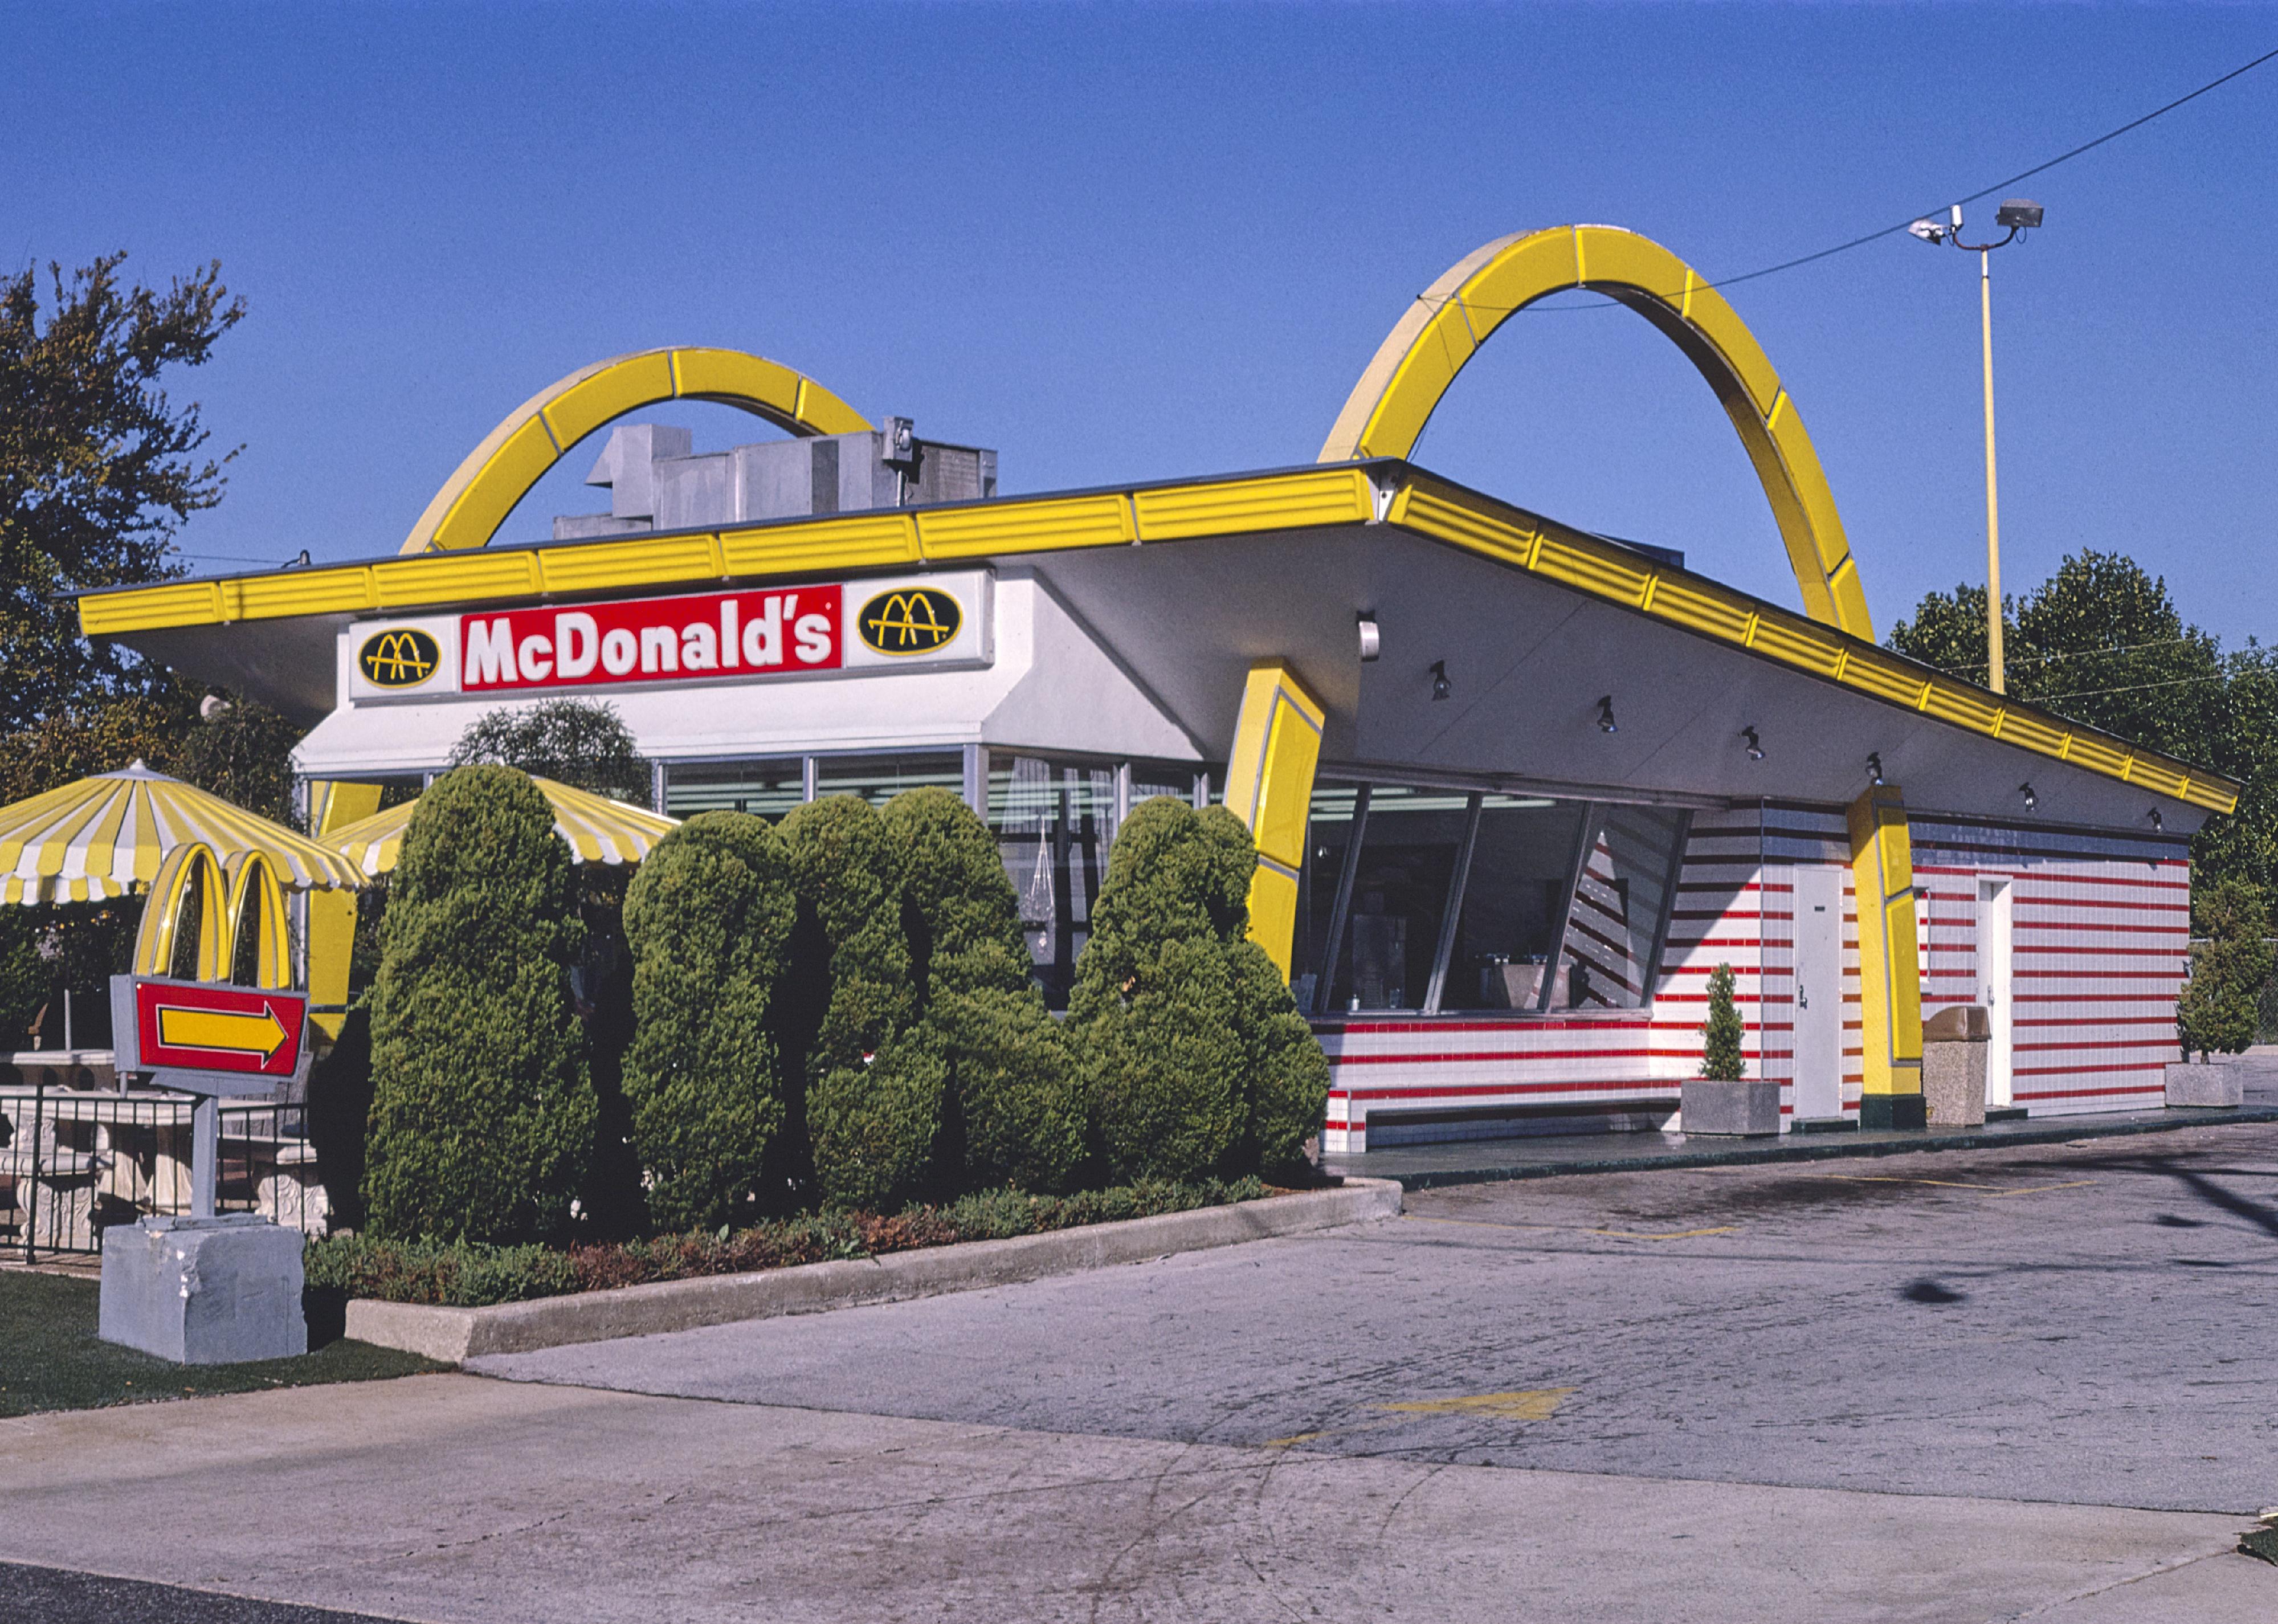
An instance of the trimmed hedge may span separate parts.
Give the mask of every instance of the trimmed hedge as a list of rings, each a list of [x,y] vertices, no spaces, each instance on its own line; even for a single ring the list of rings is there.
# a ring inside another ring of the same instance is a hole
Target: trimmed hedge
[[[2242,1053],[2256,1040],[2260,995],[2271,977],[2274,951],[2267,939],[2269,913],[2261,892],[2247,880],[2231,877],[2204,888],[2192,897],[2194,933],[2204,939],[2191,948],[2191,974],[2179,992],[2176,1013],[2179,1042],[2182,1055]]]
[[[881,816],[904,849],[903,908],[922,1007],[921,1023],[944,1062],[962,1139],[960,1176],[966,1188],[1064,1189],[1084,1154],[1084,1116],[1067,1046],[1030,977],[1015,893],[989,828],[960,797],[930,785],[895,796]]]
[[[581,941],[569,850],[553,831],[553,813],[528,776],[509,768],[475,765],[449,771],[420,798],[405,838],[383,927],[381,965],[371,994],[372,1098],[363,1189],[367,1230],[373,1236],[509,1242],[543,1239],[563,1233],[592,1155],[598,1107],[566,981]]]
[[[769,1002],[797,912],[788,857],[776,831],[761,819],[733,811],[699,814],[667,836],[645,860],[628,888],[623,915],[632,956],[635,1034],[623,1062],[623,1089],[631,1110],[633,1145],[643,1171],[649,1220],[659,1229],[712,1227],[749,1214],[759,1195],[765,1158],[785,1118],[776,1040],[769,1025]]]
[[[1118,833],[1070,1000],[1069,1023],[1097,1145],[1112,1176],[1189,1179],[1212,1173],[1295,1168],[1326,1105],[1327,1065],[1280,977],[1261,949],[1245,939],[1247,893],[1257,857],[1249,831],[1222,806],[1198,811],[1167,796],[1137,807]]]
[[[805,1061],[806,1122],[817,1184],[828,1205],[878,1208],[905,1200],[918,1191],[929,1172],[940,1128],[947,1067],[938,1035],[918,1027],[913,970],[902,913],[903,850],[887,824],[868,804],[852,796],[831,796],[800,806],[781,825],[801,908],[813,915],[829,948],[829,988],[826,1005]]]
[[[469,1242],[385,1241],[351,1236],[310,1240],[303,1253],[306,1281],[310,1289],[398,1302],[473,1306],[650,1283],[855,1258],[964,1241],[1000,1238],[1261,1199],[1272,1192],[1257,1179],[1181,1184],[1147,1183],[1056,1198],[999,1191],[888,1214],[843,1211],[769,1222],[741,1231],[689,1232],[613,1245],[503,1246]]]

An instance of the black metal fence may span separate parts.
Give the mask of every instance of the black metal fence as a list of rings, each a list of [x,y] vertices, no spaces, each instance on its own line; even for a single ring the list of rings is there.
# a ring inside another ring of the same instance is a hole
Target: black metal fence
[[[150,1214],[184,1214],[189,1210],[193,1097],[167,1092],[111,1092],[16,1084],[0,1092],[0,1246],[28,1261],[41,1254],[97,1253],[103,1229]],[[314,1235],[325,1229],[327,1205],[300,1105],[224,1101],[219,1108],[218,1210],[255,1213]]]

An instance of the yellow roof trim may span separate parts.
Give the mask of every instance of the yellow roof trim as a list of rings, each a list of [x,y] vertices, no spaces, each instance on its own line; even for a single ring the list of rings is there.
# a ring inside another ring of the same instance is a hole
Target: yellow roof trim
[[[97,637],[324,614],[406,613],[547,594],[652,589],[823,571],[1001,558],[1105,545],[1159,544],[1220,535],[1372,524],[1380,515],[1370,469],[1346,465],[1094,494],[1013,498],[942,509],[830,516],[699,532],[517,548],[491,548],[220,580],[181,582],[87,594],[80,601],[81,630]],[[1815,620],[1412,470],[1387,463],[1377,472],[1398,480],[1385,521],[1945,723],[2220,813],[2235,809],[2240,787],[2231,781],[1937,673]]]

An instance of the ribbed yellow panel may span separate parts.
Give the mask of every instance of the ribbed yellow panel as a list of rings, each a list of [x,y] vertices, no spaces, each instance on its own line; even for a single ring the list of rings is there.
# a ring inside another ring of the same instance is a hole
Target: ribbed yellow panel
[[[1920,669],[1892,660],[1877,657],[1870,652],[1854,647],[1845,664],[1843,679],[1846,686],[1858,688],[1894,703],[1912,709],[1919,708],[1927,686],[1927,677]]]
[[[375,594],[382,609],[410,609],[476,600],[537,595],[543,588],[537,555],[529,550],[498,553],[473,551],[453,555],[431,555],[398,559],[373,566]]]
[[[1135,493],[1134,499],[1141,540],[1153,541],[1221,533],[1366,522],[1373,516],[1373,491],[1365,473],[1358,470],[1340,470],[1292,476],[1237,480]]]
[[[1919,968],[1909,833],[1901,790],[1895,785],[1872,786],[1846,808],[1858,928],[1864,1089],[1869,1094],[1907,1094],[1920,1092],[1922,1044]]]
[[[1692,584],[1663,577],[1655,589],[1650,609],[1655,616],[1692,631],[1734,643],[1745,643],[1755,613],[1751,605],[1735,595],[1702,590]]]
[[[1811,623],[1759,613],[1750,647],[1799,670],[1831,678],[1836,677],[1846,648],[1841,640],[1829,635]]]
[[[2004,701],[1984,690],[1958,682],[1933,680],[1921,708],[1927,715],[1984,735],[1991,736],[2004,708]]]
[[[1302,864],[1314,778],[1319,757],[1325,712],[1281,663],[1273,662],[1255,666],[1248,672],[1227,769],[1225,803],[1250,830],[1258,852],[1258,869],[1253,879],[1250,933],[1288,977],[1293,946],[1295,871]],[[1291,893],[1286,915],[1280,910],[1279,888],[1285,881]],[[1267,911],[1258,912],[1262,897]]]
[[[2128,780],[2160,793],[2177,798],[2184,798],[2190,781],[2190,775],[2140,753],[2132,756],[2126,772]]]
[[[920,558],[914,517],[906,513],[723,532],[720,538],[724,574],[749,576],[802,571],[898,564],[915,562]]]
[[[364,611],[378,607],[370,570],[353,567],[325,570],[299,570],[240,580],[239,612],[247,619],[279,618],[305,615]]]
[[[2056,720],[2013,705],[2006,709],[2000,721],[1998,736],[2007,742],[2052,756],[2060,756],[2070,729]]]
[[[998,505],[987,504],[922,512],[916,516],[921,548],[926,559],[940,560],[1122,543],[1134,540],[1129,504],[1120,494]]]
[[[107,635],[141,630],[215,624],[220,620],[218,593],[212,582],[189,582],[84,596],[80,600],[81,629],[89,635]]]
[[[2238,793],[2224,781],[2196,774],[2191,774],[2183,798],[2192,803],[2227,814],[2235,810],[2238,801]]]
[[[1639,555],[1620,555],[1627,550],[1574,545],[1559,534],[1546,534],[1540,546],[1534,567],[1536,572],[1631,609],[1643,607],[1647,588],[1656,572],[1637,562]]]
[[[2065,756],[2072,763],[2108,777],[2123,778],[2129,753],[2124,748],[2082,732],[2075,732],[2068,739]]]
[[[684,535],[614,541],[583,547],[547,548],[535,554],[544,587],[550,592],[569,592],[678,583],[717,576],[723,571],[710,535]]]
[[[1404,485],[1396,494],[1388,513],[1389,522],[1450,541],[1487,556],[1531,569],[1542,537],[1540,530],[1452,499],[1427,481],[1414,480]]]

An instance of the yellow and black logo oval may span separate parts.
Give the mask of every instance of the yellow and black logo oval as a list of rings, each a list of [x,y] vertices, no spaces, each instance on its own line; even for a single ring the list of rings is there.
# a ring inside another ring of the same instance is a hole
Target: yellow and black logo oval
[[[434,674],[440,662],[440,651],[436,640],[426,631],[411,626],[379,631],[365,640],[357,655],[358,667],[366,679],[376,686],[389,688],[406,688],[420,685]]]
[[[861,640],[875,651],[891,655],[920,655],[938,650],[954,640],[961,624],[961,609],[956,598],[937,589],[898,588],[877,594],[862,606],[857,622]]]

